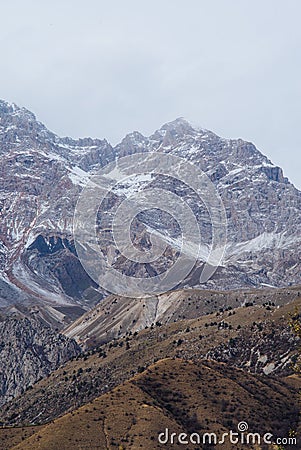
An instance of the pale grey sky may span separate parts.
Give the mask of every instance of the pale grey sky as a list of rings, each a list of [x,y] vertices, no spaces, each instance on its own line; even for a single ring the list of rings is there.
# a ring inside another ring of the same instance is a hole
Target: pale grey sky
[[[127,133],[136,129],[148,135],[164,123],[181,116],[224,137],[240,137],[254,142],[261,151],[284,169],[286,175],[300,188],[301,144],[301,29],[300,25],[301,9],[300,0],[95,0],[78,1],[74,0],[12,0],[0,2],[0,48],[1,54],[0,97],[31,109],[44,124],[59,135],[105,137],[115,144]]]

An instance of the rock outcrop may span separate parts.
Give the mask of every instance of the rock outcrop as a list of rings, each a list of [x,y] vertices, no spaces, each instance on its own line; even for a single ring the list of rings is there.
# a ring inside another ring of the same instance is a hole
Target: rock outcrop
[[[12,317],[0,322],[0,406],[17,396],[21,394],[39,380],[47,376],[53,371],[73,357],[79,354],[81,350],[74,340],[70,339],[42,324],[39,320],[15,317]]]

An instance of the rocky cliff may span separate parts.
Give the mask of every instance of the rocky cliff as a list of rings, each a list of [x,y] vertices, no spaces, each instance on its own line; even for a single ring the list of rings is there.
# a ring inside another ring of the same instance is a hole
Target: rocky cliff
[[[30,389],[33,384],[46,376],[73,357],[80,353],[80,349],[74,340],[69,339],[53,330],[49,327],[42,324],[40,320],[16,317],[12,317],[0,322],[0,406],[17,396],[23,393],[26,389]]]

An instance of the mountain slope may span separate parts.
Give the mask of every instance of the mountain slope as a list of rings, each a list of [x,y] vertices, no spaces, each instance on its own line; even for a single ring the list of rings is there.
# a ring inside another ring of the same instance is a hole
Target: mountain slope
[[[290,329],[289,324],[289,313],[296,309],[300,310],[301,298],[293,296],[291,303],[279,307],[271,305],[269,299],[265,305],[246,306],[221,311],[191,319],[181,320],[163,325],[159,322],[139,332],[129,332],[123,337],[92,349],[74,358],[54,372],[34,385],[32,389],[5,405],[0,415],[0,422],[11,425],[40,424],[53,419],[90,401],[122,383],[160,359],[165,358],[179,358],[197,362],[211,358],[226,362],[228,367],[239,368],[251,373],[265,375],[271,378],[279,378],[293,374],[292,364],[296,361],[299,342]]]
[[[158,151],[183,157],[202,169],[210,178],[220,195],[225,206],[228,222],[228,241],[225,255],[221,269],[207,285],[226,289],[240,287],[244,285],[259,285],[263,283],[279,286],[297,282],[299,275],[300,248],[301,200],[300,192],[284,177],[281,169],[273,165],[271,161],[257,150],[254,145],[240,139],[234,140],[224,139],[207,130],[195,129],[183,119],[179,119],[164,126],[148,138],[136,133],[130,134],[116,147],[118,154],[125,155],[137,152]],[[209,233],[205,226],[207,216],[202,211],[201,222],[202,237],[207,245],[210,241]],[[187,284],[197,285],[192,273]],[[191,205],[196,215],[198,205]],[[168,222],[165,226],[168,231]]]
[[[261,305],[270,303],[278,307],[291,302],[296,296],[300,295],[301,289],[295,287],[286,289],[270,289],[258,290],[254,289],[229,291],[198,290],[192,289],[174,291],[164,294],[143,299],[126,298],[110,295],[103,300],[94,308],[84,314],[62,331],[65,335],[75,339],[83,347],[92,347],[126,335],[130,332],[134,333],[157,323],[166,324],[185,319],[192,319],[206,314],[210,314],[246,305]]]
[[[30,303],[49,303],[53,306],[58,305],[72,306],[82,297],[86,289],[96,286],[82,268],[76,256],[72,236],[72,225],[74,209],[83,178],[88,176],[84,169],[89,170],[96,164],[105,163],[113,157],[113,148],[105,141],[88,139],[76,141],[67,138],[61,139],[49,131],[26,109],[0,102],[0,172],[1,176],[0,193],[1,227],[0,233],[1,273],[1,282],[3,289],[4,305],[19,301]],[[15,295],[4,294],[9,290],[16,290]]]
[[[123,156],[144,152],[163,152],[184,158],[206,172],[222,198],[228,219],[228,239],[225,256],[215,275],[202,287],[224,289],[269,285],[284,286],[301,282],[300,260],[301,194],[283,175],[282,170],[274,165],[251,144],[240,139],[234,140],[223,139],[208,130],[195,129],[182,118],[167,124],[148,138],[137,132],[129,134],[114,148],[105,140],[87,138],[76,140],[58,137],[37,120],[33,114],[25,109],[0,101],[0,212],[1,216],[0,241],[0,306],[7,308],[17,303],[47,305],[56,309],[63,306],[74,317],[78,307],[87,310],[108,294],[88,276],[78,259],[73,238],[73,218],[76,202],[89,176],[105,165]],[[164,257],[151,264],[134,263],[120,256],[109,232],[101,249],[108,258],[115,254],[116,267],[132,276],[149,277],[166,270],[176,257],[179,247],[179,229],[167,214],[150,211],[140,215],[134,225],[135,245],[142,248],[149,246],[150,230],[155,231],[168,246]],[[190,206],[199,223],[202,237],[203,252],[194,270],[178,287],[199,287],[199,274],[211,244],[212,234],[208,212],[196,197],[176,181],[159,177],[142,181],[134,178],[127,186],[121,184],[101,210],[100,228],[105,217],[111,220],[116,208],[127,195],[131,186],[136,189],[163,188],[180,195]]]
[[[278,381],[248,374],[221,364],[211,362],[203,363],[168,359],[162,360],[151,366],[144,372],[90,403],[48,424],[18,445],[13,446],[3,441],[6,449],[29,449],[36,448],[48,450],[59,448],[63,450],[88,448],[93,449],[139,449],[152,450],[163,447],[158,441],[158,435],[168,428],[170,433],[199,433],[202,437],[205,432],[214,432],[220,437],[231,429],[236,432],[238,422],[248,419],[249,431],[264,434],[268,432],[278,437],[287,437],[291,428],[296,428],[298,423],[298,413],[297,390],[284,381]],[[223,448],[232,450],[234,446],[226,442]],[[184,448],[195,449],[195,441]],[[177,443],[171,448],[181,448],[184,446]],[[4,435],[6,430],[1,429],[0,436]],[[235,449],[245,448],[236,444]],[[207,440],[203,448],[209,448]],[[259,448],[252,444],[249,448]]]

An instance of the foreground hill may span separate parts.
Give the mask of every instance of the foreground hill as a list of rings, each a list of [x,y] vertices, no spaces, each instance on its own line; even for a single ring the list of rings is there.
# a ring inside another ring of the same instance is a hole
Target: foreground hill
[[[270,433],[277,437],[288,437],[290,429],[295,429],[298,425],[298,402],[297,385],[284,380],[280,381],[263,376],[252,375],[220,363],[210,362],[195,362],[178,359],[164,359],[150,366],[147,370],[93,401],[36,430],[17,429],[15,437],[12,429],[0,429],[1,442],[0,446],[1,450],[28,450],[37,449],[44,450],[97,449],[101,450],[110,449],[153,450],[161,448],[170,448],[181,449],[183,445],[162,445],[158,443],[158,435],[168,428],[170,433],[198,433],[202,435],[207,432],[216,433],[220,438],[224,432],[237,431],[238,422],[247,421],[251,432],[263,434]],[[212,448],[207,445],[188,444],[185,449]],[[246,447],[227,443],[222,448],[239,450]],[[259,446],[252,445],[247,448],[259,449]],[[26,434],[34,433],[27,438]]]
[[[129,379],[160,359],[173,357],[198,362],[209,358],[224,362],[230,367],[242,369],[250,373],[281,377],[287,376],[293,373],[292,366],[296,360],[299,342],[291,331],[288,323],[290,313],[301,306],[301,297],[296,296],[292,303],[278,307],[270,304],[251,306],[244,306],[203,316],[193,319],[187,319],[163,325],[159,322],[139,332],[130,332],[123,337],[92,349],[74,358],[54,372],[34,385],[20,396],[3,406],[0,416],[0,423],[14,425],[42,424],[92,400]]]

